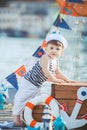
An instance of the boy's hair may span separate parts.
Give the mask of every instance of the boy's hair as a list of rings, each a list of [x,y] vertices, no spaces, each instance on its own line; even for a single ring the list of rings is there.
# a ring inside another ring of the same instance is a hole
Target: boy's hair
[[[49,44],[57,45],[55,46],[60,46],[64,48],[64,45],[59,41],[55,40],[51,40],[47,42],[47,46]],[[61,44],[58,44],[59,43]]]

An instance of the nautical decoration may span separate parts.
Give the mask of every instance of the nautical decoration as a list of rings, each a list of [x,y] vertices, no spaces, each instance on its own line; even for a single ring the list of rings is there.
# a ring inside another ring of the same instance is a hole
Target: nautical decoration
[[[80,3],[84,3],[84,1],[82,0],[66,0],[67,2],[71,2]]]
[[[65,123],[62,117],[60,116],[53,122],[54,130],[65,130]]]
[[[56,27],[59,27],[65,29],[71,30],[71,28],[69,26],[61,16],[60,14],[59,14],[55,21],[53,25]]]
[[[39,47],[35,52],[33,55],[34,57],[41,58],[44,53],[45,55],[45,52],[41,46],[39,46]]]
[[[7,81],[5,80],[3,80],[0,85],[0,94],[3,94],[5,99],[6,104],[8,101],[9,96],[8,91]]]
[[[50,114],[46,111],[46,107],[43,113],[42,122],[38,122],[32,118],[32,112],[36,104],[37,105],[38,105],[42,103],[43,102],[45,104],[50,106],[52,111],[52,116],[53,120],[52,118],[53,124],[54,130],[56,130],[60,128],[62,129],[60,130],[65,130],[65,126],[68,129],[72,129],[81,127],[85,125],[86,123],[87,125],[87,114],[83,115],[80,119],[77,119],[77,116],[79,112],[84,100],[87,100],[87,87],[80,87],[77,92],[77,100],[72,112],[70,116],[67,114],[66,110],[67,110],[65,105],[62,105],[62,106],[51,97],[47,97],[49,96],[45,94],[35,97],[36,98],[32,99],[28,102],[27,103],[25,107],[24,113],[24,117],[27,125],[28,125],[33,128],[37,128],[40,127],[41,129],[42,130],[46,130],[47,126],[49,126],[51,120],[48,120],[48,122],[45,122],[47,121],[43,119],[47,119],[47,116],[48,115]],[[59,109],[58,104],[61,108],[60,111],[60,115],[59,113]],[[52,122],[51,123],[51,129],[52,127]],[[44,126],[43,124],[44,121]],[[47,114],[46,116],[46,112]],[[45,117],[44,115],[45,114]]]
[[[60,6],[61,8],[60,9],[60,13],[67,14],[65,15],[78,16],[85,16],[86,18],[87,14],[87,1],[85,0],[56,0]]]
[[[8,97],[8,88],[3,84],[7,84],[6,83],[4,80],[2,84],[1,82],[0,89],[0,93],[1,93]]]
[[[41,130],[53,130],[52,126],[53,126],[51,112],[51,108],[47,105],[45,105],[42,118],[43,126]]]
[[[17,76],[22,77],[23,77],[27,71],[24,65],[22,65],[22,66],[15,71],[15,72],[10,75],[6,77],[6,80],[13,86],[17,89],[19,88],[17,78]]]
[[[23,77],[26,73],[27,71],[24,65],[23,65],[15,71],[15,75],[16,74],[21,77]]]
[[[9,83],[13,84],[11,85],[13,86],[17,89],[18,89],[18,85],[17,78],[15,73],[12,73],[12,74],[6,77],[6,79]]]
[[[80,87],[77,92],[77,96],[78,98],[75,105],[73,110],[70,116],[67,114],[67,112],[62,109],[61,108],[60,113],[66,123],[66,127],[69,129],[72,129],[84,126],[86,123],[87,125],[87,114],[82,117],[80,118],[82,119],[77,119],[77,116],[79,112],[84,100],[87,100],[87,87]]]
[[[50,106],[51,107],[52,115],[52,120],[55,120],[59,115],[59,108],[57,103],[53,97],[52,96],[48,96],[48,95],[44,93],[45,94],[43,94],[32,99],[28,102],[26,104],[24,112],[24,117],[26,124],[27,125],[34,128],[38,128],[40,126],[42,129],[43,127],[43,122],[37,122],[37,121],[33,119],[32,114],[32,112],[35,106],[40,104],[43,103]]]
[[[74,108],[72,112],[72,113],[71,117],[75,119],[77,116],[82,105],[84,100],[87,100],[87,87],[82,87],[80,88],[79,88],[77,92],[77,96],[78,98]]]
[[[5,102],[5,98],[3,94],[0,94],[0,110],[4,109],[5,108],[4,104]]]

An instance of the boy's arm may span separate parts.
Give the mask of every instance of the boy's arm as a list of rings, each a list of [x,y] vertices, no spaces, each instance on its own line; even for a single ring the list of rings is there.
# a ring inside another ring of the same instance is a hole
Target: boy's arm
[[[48,79],[49,81],[54,82],[59,82],[60,83],[64,81],[61,79],[57,79],[56,77],[52,76],[48,69],[49,60],[47,55],[43,55],[41,58],[40,63],[43,71],[45,75]]]
[[[67,77],[57,68],[56,71],[56,78],[58,78],[59,80],[59,78],[65,81],[66,82],[77,82],[73,80],[72,80]]]

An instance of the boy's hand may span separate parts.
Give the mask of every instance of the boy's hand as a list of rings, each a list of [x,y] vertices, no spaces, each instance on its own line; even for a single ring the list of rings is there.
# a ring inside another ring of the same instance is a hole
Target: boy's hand
[[[65,81],[61,79],[56,79],[55,78],[54,83],[64,83]]]

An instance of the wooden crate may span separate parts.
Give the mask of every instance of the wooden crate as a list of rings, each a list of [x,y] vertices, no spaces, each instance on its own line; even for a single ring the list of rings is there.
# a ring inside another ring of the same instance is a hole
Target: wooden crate
[[[77,96],[77,91],[80,87],[84,86],[87,87],[87,83],[73,83],[69,84],[71,83],[67,84],[68,83],[61,85],[54,85],[56,84],[52,85],[52,96],[61,104],[66,104],[67,108],[67,111],[68,115],[72,115],[71,114],[76,103],[78,97]],[[83,103],[81,108],[77,117],[77,119],[80,119],[81,117],[82,116],[86,114],[87,114],[87,101],[86,99]],[[86,125],[83,127],[81,128],[86,128],[87,130],[87,125]]]
[[[60,104],[64,104],[65,103],[67,107],[68,112],[69,116],[71,114],[76,102],[77,98],[77,91],[81,86],[76,85],[78,86],[74,85],[53,85],[52,88],[52,93],[53,91],[52,95]],[[84,101],[78,116],[81,116],[87,113],[87,100]]]
[[[55,84],[53,84],[52,87],[52,93],[51,95],[61,104],[66,104],[68,112],[67,110],[67,112],[70,116],[75,105],[77,98],[77,90],[82,86],[86,86],[87,88],[87,83],[66,83],[61,85]],[[33,115],[34,119],[38,120],[36,121],[41,121],[42,117],[43,106],[39,105],[37,106],[36,106],[33,112]],[[81,116],[84,116],[82,115],[87,114],[87,100],[84,101],[79,113],[77,118],[81,118]],[[82,128],[86,128],[87,130],[87,125],[86,125]]]

